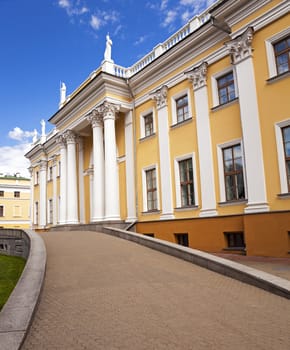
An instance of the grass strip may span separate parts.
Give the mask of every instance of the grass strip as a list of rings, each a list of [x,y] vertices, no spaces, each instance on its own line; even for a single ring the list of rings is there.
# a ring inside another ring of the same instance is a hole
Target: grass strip
[[[4,255],[0,255],[0,311],[8,299],[16,284],[25,266],[26,260],[20,257],[8,256]]]

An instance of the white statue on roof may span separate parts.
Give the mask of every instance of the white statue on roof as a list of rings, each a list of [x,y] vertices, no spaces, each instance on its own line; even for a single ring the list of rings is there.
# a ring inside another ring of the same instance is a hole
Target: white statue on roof
[[[104,60],[107,61],[112,61],[111,54],[112,39],[111,41],[109,34],[109,32],[106,36],[106,48],[104,54]]]

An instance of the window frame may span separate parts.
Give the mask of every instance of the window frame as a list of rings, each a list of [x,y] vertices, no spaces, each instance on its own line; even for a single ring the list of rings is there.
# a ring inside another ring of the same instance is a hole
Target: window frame
[[[0,190],[0,197],[4,197],[5,195],[5,191],[4,190]]]
[[[226,246],[225,250],[245,250],[246,248],[246,244],[244,232],[240,231],[236,232],[224,232],[224,236],[226,244]],[[241,240],[243,244],[241,245],[231,245],[231,240],[235,242],[239,241],[238,240],[237,237],[241,238]]]
[[[213,75],[212,74],[211,80],[212,90],[213,104],[213,108],[221,106],[225,106],[234,101],[238,98],[238,90],[236,72],[235,67],[231,66]],[[218,80],[227,75],[231,73],[232,71],[235,93],[235,98],[226,102],[221,104],[220,102],[219,95]]]
[[[53,200],[54,199],[50,198],[48,200],[47,215],[48,213],[48,224],[52,224],[53,222]]]
[[[183,90],[178,93],[173,95],[171,98],[171,102],[172,122],[172,126],[179,124],[181,124],[187,121],[192,119],[192,112],[191,101],[190,88]],[[188,115],[189,116],[181,121],[178,121],[177,110],[177,102],[180,98],[184,97],[187,96]]]
[[[143,203],[143,211],[144,213],[148,213],[155,212],[160,210],[159,205],[160,202],[159,197],[159,183],[158,168],[157,164],[156,164],[149,166],[142,169],[142,183]],[[156,180],[156,209],[148,209],[148,200],[147,193],[148,195],[147,188],[147,176],[146,176],[148,171],[154,170],[155,168]]]
[[[1,215],[0,216],[1,217],[5,217],[5,207],[2,203],[0,206],[1,209],[2,207],[2,215]],[[1,213],[0,211],[0,215]]]
[[[220,203],[238,203],[242,201],[247,201],[247,187],[245,165],[245,160],[243,144],[242,139],[237,139],[221,144],[217,145],[218,170],[219,174],[219,179],[220,199]],[[232,147],[239,144],[240,144],[241,148],[242,159],[243,171],[243,176],[244,186],[245,198],[241,199],[232,200],[228,200],[226,199],[226,195],[225,176],[224,169],[223,150],[227,148]]]
[[[197,179],[196,158],[195,154],[194,152],[189,154],[185,154],[181,156],[176,157],[174,160],[175,185],[176,199],[176,209],[184,209],[198,207],[198,192]],[[181,189],[180,182],[181,184],[180,178],[180,174],[179,165],[181,161],[188,160],[186,159],[191,159],[192,163],[193,175],[194,199],[194,205],[188,206],[182,206]]]
[[[36,201],[34,203],[34,225],[38,225],[39,223],[39,203],[40,202]]]
[[[285,152],[283,138],[282,129],[288,127],[290,127],[290,119],[289,119],[282,121],[275,124],[275,128],[276,142],[277,150],[278,164],[280,180],[280,193],[283,194],[290,194],[290,189],[288,183],[287,177],[287,173],[285,157]]]
[[[154,108],[151,108],[145,111],[140,114],[140,139],[148,138],[154,135],[155,135],[156,131],[155,120],[155,112]],[[152,132],[150,135],[146,135],[146,131],[145,118],[150,115],[151,113],[152,115]]]
[[[267,55],[268,71],[269,79],[277,77],[281,75],[286,74],[284,73],[278,74],[278,70],[277,69],[275,53],[274,46],[277,43],[290,35],[290,27],[272,36],[265,40],[266,54]],[[288,73],[290,72],[289,70]]]
[[[20,191],[14,191],[14,198],[20,198],[21,194],[20,195]]]

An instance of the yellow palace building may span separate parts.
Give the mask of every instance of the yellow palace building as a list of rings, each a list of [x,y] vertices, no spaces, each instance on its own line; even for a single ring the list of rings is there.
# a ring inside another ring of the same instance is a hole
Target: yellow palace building
[[[117,225],[125,227],[131,223],[136,232],[210,252],[235,252],[243,254],[287,257],[290,251],[290,32],[289,0],[219,0],[199,15],[191,19],[187,24],[131,67],[127,68],[115,64],[111,56],[111,41],[108,35],[103,63],[70,95],[66,97],[66,87],[62,84],[59,110],[48,120],[56,127],[47,136],[44,130],[40,139],[35,142],[26,156],[31,161],[32,187],[32,217],[35,230],[82,225]]]
[[[22,177],[18,174],[14,175],[6,175],[0,174],[0,228],[7,228],[11,229],[18,228],[29,228],[30,226],[30,179]]]

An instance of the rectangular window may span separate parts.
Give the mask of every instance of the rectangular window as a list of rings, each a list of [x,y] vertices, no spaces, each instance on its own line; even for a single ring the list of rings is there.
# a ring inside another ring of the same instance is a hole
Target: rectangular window
[[[290,192],[290,126],[288,126],[283,128],[282,129],[282,135],[283,139],[284,151],[285,159],[286,173],[288,188],[288,192]]]
[[[20,192],[18,191],[14,191],[14,198],[20,198]]]
[[[182,207],[194,205],[195,203],[194,189],[193,178],[193,172],[192,159],[190,158],[191,159],[186,159],[179,162],[180,185],[181,201],[181,205]]]
[[[154,233],[144,233],[144,235],[150,237],[154,238]]]
[[[4,217],[4,206],[2,205],[0,205],[0,217]]]
[[[177,123],[181,122],[189,118],[189,111],[188,102],[188,98],[187,94],[177,99],[176,100],[176,107]]]
[[[13,209],[13,216],[16,217],[21,217],[22,215],[22,211],[20,206],[14,206]]]
[[[176,243],[183,246],[187,246],[188,248],[189,244],[188,235],[187,233],[178,233],[174,234],[175,236]]]
[[[37,185],[39,184],[39,173],[37,170],[35,173],[35,180],[34,184]]]
[[[274,44],[274,48],[276,65],[278,74],[281,74],[290,70],[290,35],[282,40]]]
[[[224,232],[226,240],[227,248],[236,249],[243,249],[243,251],[245,247],[244,234],[243,232]]]
[[[48,203],[49,207],[49,215],[48,219],[50,224],[53,223],[53,200],[51,199],[50,198]]]
[[[59,161],[58,164],[58,175],[60,178],[61,174],[61,161]]]
[[[238,145],[231,146],[223,149],[223,156],[224,174],[225,182],[226,200],[229,201],[237,200],[245,198],[245,193],[243,173],[243,161],[242,157],[241,144],[236,144]]]
[[[0,197],[4,197],[4,191],[0,191]]]
[[[52,181],[53,177],[53,167],[49,167],[48,176],[48,180],[51,181]]]
[[[157,210],[157,192],[156,173],[156,168],[149,170],[146,171],[146,181],[147,201],[147,210],[149,211],[153,210]]]
[[[143,117],[144,119],[145,133],[145,137],[152,135],[154,133],[153,126],[153,113],[150,113],[148,114]]]
[[[217,79],[218,92],[219,100],[219,104],[224,104],[229,102],[234,99],[235,99],[236,95],[235,94],[235,89],[233,72],[230,72]]]
[[[35,219],[34,224],[38,225],[39,213],[39,207],[38,202],[35,202]]]

